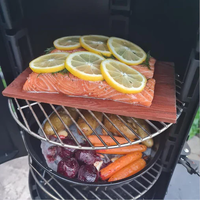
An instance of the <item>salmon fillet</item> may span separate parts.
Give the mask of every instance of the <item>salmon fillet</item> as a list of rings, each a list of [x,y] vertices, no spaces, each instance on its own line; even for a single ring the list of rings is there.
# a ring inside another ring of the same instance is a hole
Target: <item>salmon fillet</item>
[[[27,79],[27,80],[24,85],[23,88],[24,91],[34,92],[41,93],[59,93],[59,89],[58,91],[56,84],[57,86],[57,81],[56,76],[50,73],[40,74],[32,72]]]
[[[155,59],[151,57],[149,61],[149,69],[148,67],[143,65],[139,65],[131,66],[131,67],[139,72],[147,78],[152,78],[154,74],[156,60]]]
[[[62,93],[71,96],[89,97],[91,98],[104,99],[116,101],[131,104],[141,105],[147,107],[151,106],[154,95],[155,79],[149,79],[143,91],[139,93],[135,94],[125,94],[117,91],[106,83],[105,81],[86,81],[78,78],[69,73],[64,75],[60,73],[52,74],[51,73],[39,74],[32,72],[29,76],[23,87],[23,91],[33,92]]]
[[[155,59],[151,57],[149,61],[149,69],[148,67],[143,65],[139,65],[131,66],[131,67],[139,72],[147,78],[152,78],[154,74],[155,66],[154,68],[156,60]],[[79,49],[69,50],[61,50],[55,49],[52,51],[50,52],[52,53],[61,52],[65,52],[72,53],[80,51],[86,51],[86,50],[82,48],[77,48]]]
[[[69,50],[61,50],[55,49],[50,52],[51,53],[58,53],[63,52],[72,53],[82,51],[87,51],[83,48],[77,48],[79,49]]]

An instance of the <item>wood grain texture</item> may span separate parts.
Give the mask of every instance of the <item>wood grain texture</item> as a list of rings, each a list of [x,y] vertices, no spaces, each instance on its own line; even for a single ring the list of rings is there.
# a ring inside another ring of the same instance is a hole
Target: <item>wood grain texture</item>
[[[150,108],[128,104],[116,102],[109,100],[94,99],[90,98],[74,97],[69,97],[63,94],[32,93],[28,93],[22,90],[22,88],[31,70],[28,68],[23,72],[2,92],[4,96],[35,101],[53,104],[79,108],[80,109],[87,109],[89,110],[115,114],[134,117],[145,119],[174,123],[176,122],[176,104],[175,87],[175,83],[174,68],[172,63],[162,62],[157,61],[155,67],[155,72],[154,77],[156,81],[154,97],[152,104]]]

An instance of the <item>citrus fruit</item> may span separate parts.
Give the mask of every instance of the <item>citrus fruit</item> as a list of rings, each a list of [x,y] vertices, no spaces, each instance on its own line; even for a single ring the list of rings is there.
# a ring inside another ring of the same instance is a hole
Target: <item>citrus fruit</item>
[[[137,71],[125,64],[115,60],[111,59],[107,59],[102,62],[100,68],[103,76],[107,83],[112,87],[118,91],[124,93],[138,93],[142,91],[146,85],[146,81],[147,81],[145,77]]]
[[[81,37],[80,38],[80,43],[82,47],[91,52],[96,53],[100,55],[109,56],[107,57],[111,56],[111,52],[109,50],[107,46],[107,41],[109,38],[105,36],[97,35],[86,35]]]
[[[44,55],[37,58],[33,60],[29,63],[29,66],[32,70],[33,71],[37,73],[50,73],[54,72],[59,71],[65,68],[65,64],[64,64],[66,59],[69,54],[67,53],[52,53],[50,54]]]
[[[114,56],[116,58],[120,61],[128,65],[136,65],[140,64],[145,61],[146,57],[146,54],[140,47],[133,43],[129,41],[119,38],[114,37],[110,37],[108,40],[107,45],[110,51]]]
[[[56,49],[63,50],[71,50],[79,48],[81,46],[79,42],[80,36],[66,36],[68,37],[64,37],[56,39],[53,43]]]
[[[101,62],[105,59],[103,57],[94,53],[88,52],[76,52],[71,54],[70,54],[66,60],[65,65],[66,69],[70,72],[75,76],[81,79],[91,81],[98,81],[103,80],[103,77],[100,70],[100,66]]]

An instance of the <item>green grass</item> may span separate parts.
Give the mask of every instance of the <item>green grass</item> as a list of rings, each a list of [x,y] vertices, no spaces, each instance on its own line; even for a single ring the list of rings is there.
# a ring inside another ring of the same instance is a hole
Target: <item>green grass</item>
[[[1,67],[0,65],[0,78],[2,81],[4,88],[8,87],[7,86],[6,81],[5,81]],[[15,112],[16,113],[15,109],[13,104],[12,103],[12,108],[13,112]]]
[[[199,108],[196,114],[195,118],[191,127],[189,135],[189,139],[190,139],[194,136],[200,133],[200,108]]]
[[[7,86],[5,79],[4,79],[1,67],[0,65],[0,77],[2,81],[4,88],[8,87]]]

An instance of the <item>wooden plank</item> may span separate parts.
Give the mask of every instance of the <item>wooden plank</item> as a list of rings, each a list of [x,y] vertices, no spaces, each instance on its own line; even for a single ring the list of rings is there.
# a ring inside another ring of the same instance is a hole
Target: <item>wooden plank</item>
[[[174,68],[172,63],[162,62],[156,62],[155,71],[154,77],[156,81],[154,99],[150,108],[128,104],[116,102],[109,100],[94,99],[90,98],[74,97],[69,97],[63,94],[32,93],[23,92],[22,88],[31,70],[28,68],[23,72],[3,91],[3,95],[8,97],[12,97],[20,99],[24,99],[41,102],[67,106],[71,107],[75,107],[81,109],[86,109],[96,111],[134,117],[145,119],[174,123],[176,122],[176,106],[175,85],[175,81]]]

